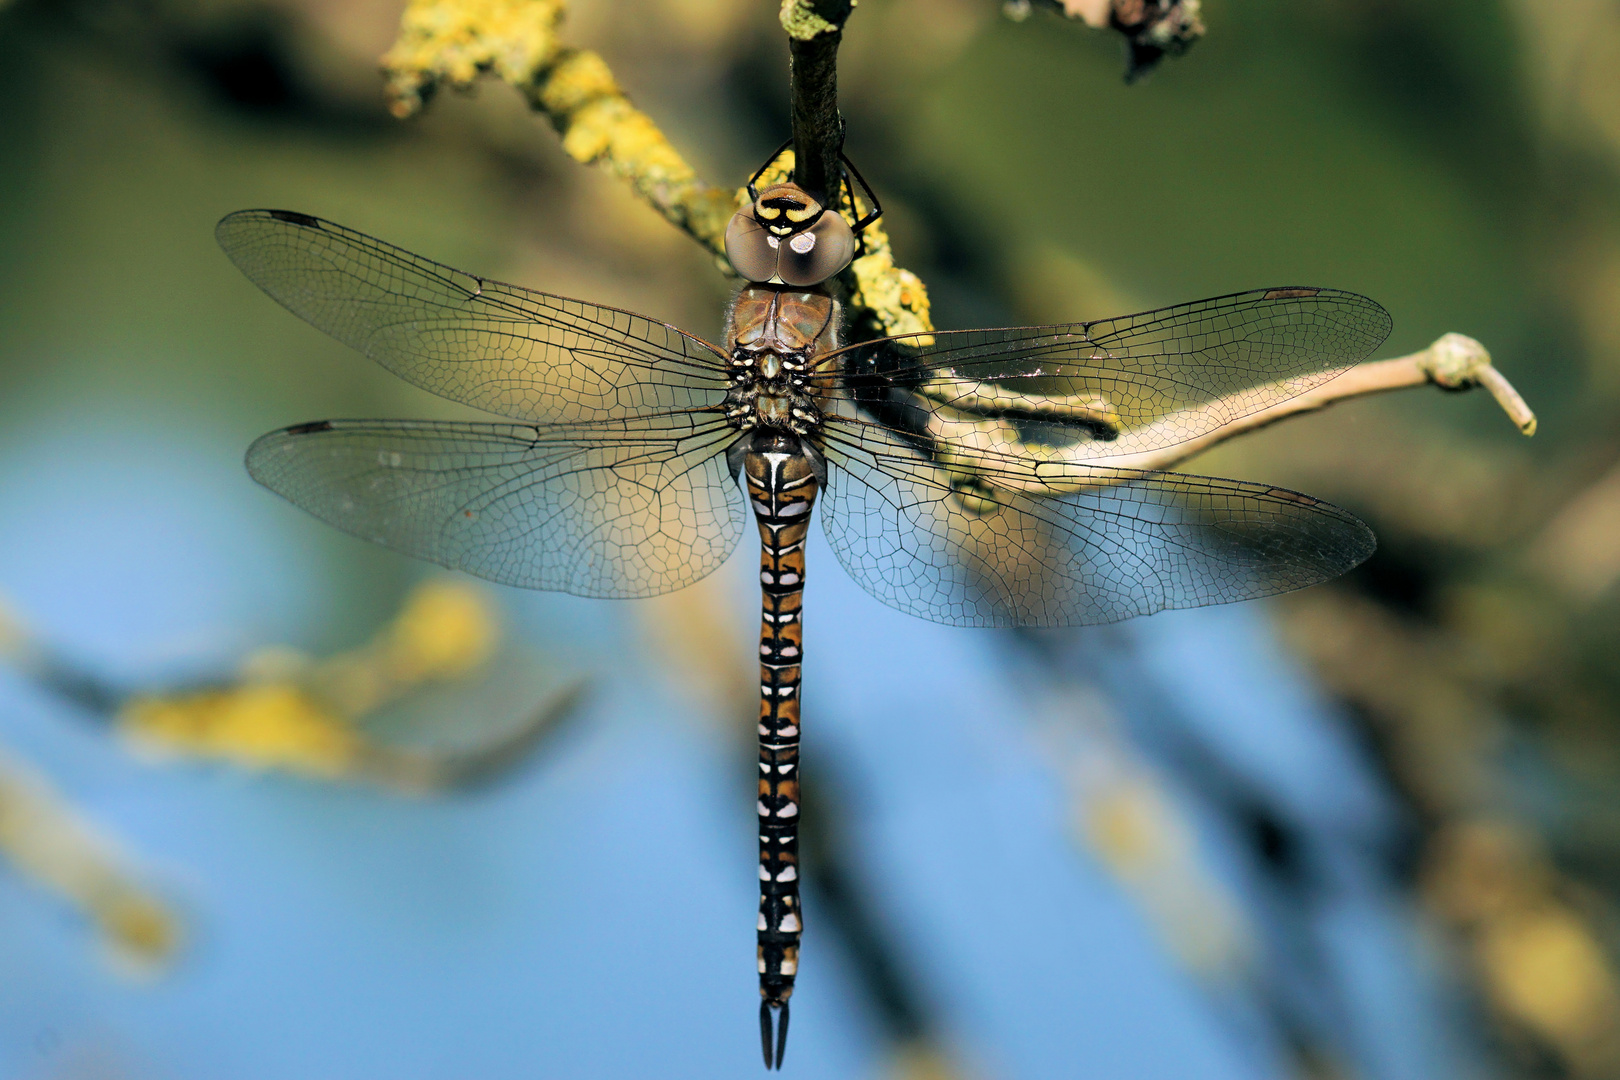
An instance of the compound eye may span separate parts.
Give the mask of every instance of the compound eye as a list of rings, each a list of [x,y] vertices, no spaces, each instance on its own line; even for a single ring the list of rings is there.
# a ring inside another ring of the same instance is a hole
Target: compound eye
[[[776,240],[754,219],[753,207],[746,207],[733,215],[725,235],[725,246],[727,257],[738,274],[750,282],[767,282],[777,273],[778,249],[771,241]]]
[[[823,282],[843,270],[852,260],[856,246],[856,238],[848,225],[838,213],[829,209],[811,228],[795,234],[783,241],[779,251],[778,272],[783,282],[789,285],[804,287]]]

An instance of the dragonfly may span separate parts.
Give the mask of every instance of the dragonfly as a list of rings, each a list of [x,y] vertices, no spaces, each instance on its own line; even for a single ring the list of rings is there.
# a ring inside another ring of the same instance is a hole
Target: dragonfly
[[[846,342],[835,279],[862,250],[861,234],[880,211],[865,181],[869,213],[857,218],[853,188],[833,204],[790,182],[755,187],[726,230],[727,257],[745,283],[729,304],[719,345],[647,316],[467,274],[314,216],[283,210],[241,210],[218,223],[217,240],[246,277],[295,314],[420,388],[502,418],[498,421],[322,420],[274,431],[253,442],[245,461],[252,478],[322,520],[369,541],[501,584],[605,598],[647,597],[680,589],[715,571],[741,542],[751,512],[760,540],[759,883],[757,934],[761,1040],[766,1069],[781,1068],[804,922],[799,887],[799,764],[805,548],[816,503],[826,541],[839,562],[876,600],[919,617],[962,627],[1053,627],[1109,622],[1171,609],[1248,600],[1309,586],[1346,572],[1373,552],[1373,533],[1347,510],[1277,486],[1133,467],[1134,461],[1305,392],[1372,354],[1392,326],[1379,304],[1352,293],[1308,286],[1259,289],[1117,318],[1057,325],[946,331]]]

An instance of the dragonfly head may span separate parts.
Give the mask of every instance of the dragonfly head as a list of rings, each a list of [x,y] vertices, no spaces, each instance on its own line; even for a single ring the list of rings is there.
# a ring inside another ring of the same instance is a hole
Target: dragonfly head
[[[780,183],[759,190],[753,204],[738,211],[731,220],[725,236],[726,253],[737,273],[749,281],[797,286],[814,286],[840,272],[854,259],[857,237],[838,212],[830,212],[805,190],[792,183]]]

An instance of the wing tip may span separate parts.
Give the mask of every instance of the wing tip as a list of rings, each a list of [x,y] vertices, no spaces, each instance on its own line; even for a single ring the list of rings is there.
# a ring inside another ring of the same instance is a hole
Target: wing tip
[[[311,215],[295,211],[272,209],[264,211],[271,219],[302,227],[320,229],[325,228],[322,220]]]
[[[232,235],[237,226],[274,221],[303,228],[327,231],[330,225],[322,219],[296,211],[276,209],[244,209],[227,214],[218,221],[215,228],[215,239],[228,254],[232,253],[235,246],[232,242]]]
[[[251,220],[274,220],[307,228],[324,229],[329,224],[323,219],[297,211],[271,208],[250,208],[230,212],[220,219],[218,226],[222,227],[229,223]]]
[[[267,452],[276,447],[287,449],[290,439],[300,436],[323,433],[334,429],[335,423],[329,420],[302,423],[270,432],[258,438],[249,446],[244,455],[244,464],[250,476],[256,481],[275,490],[274,486],[266,482],[264,468]]]
[[[1361,347],[1365,349],[1365,355],[1369,355],[1386,341],[1394,327],[1393,315],[1382,304],[1366,295],[1347,290],[1315,286],[1290,285],[1273,287],[1254,291],[1261,293],[1261,300],[1270,301],[1320,298],[1359,308],[1368,320],[1358,328],[1367,336]]]
[[[334,428],[334,423],[329,420],[320,420],[290,426],[281,430],[278,434],[293,436],[312,434],[329,431]]]

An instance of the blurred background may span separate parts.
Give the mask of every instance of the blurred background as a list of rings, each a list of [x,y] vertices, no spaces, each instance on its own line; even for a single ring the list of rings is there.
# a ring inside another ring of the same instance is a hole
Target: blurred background
[[[1540,435],[1525,441],[1485,395],[1416,391],[1347,403],[1226,445],[1188,468],[1284,484],[1343,504],[1375,526],[1379,553],[1345,580],[1266,603],[1174,613],[1088,631],[1024,633],[941,628],[883,608],[850,581],[813,534],[806,680],[807,938],[786,1069],[801,1076],[912,1078],[1620,1078],[1620,423],[1620,9],[1597,0],[1205,0],[1206,40],[1127,87],[1121,40],[1037,10],[1015,22],[989,0],[865,0],[847,27],[840,75],[850,154],[883,199],[898,261],[928,282],[940,328],[1093,318],[1262,285],[1322,284],[1372,295],[1396,317],[1387,358],[1456,330],[1481,339],[1540,415]],[[0,6],[0,508],[0,952],[0,1076],[26,1078],[717,1077],[757,1072],[751,667],[758,612],[750,542],[710,581],[657,601],[611,602],[479,587],[336,533],[250,483],[241,452],[267,429],[327,417],[463,415],[307,327],[246,283],[213,244],[213,222],[230,210],[268,205],[323,215],[458,267],[650,314],[714,339],[729,288],[706,256],[605,174],[578,166],[508,87],[442,95],[410,122],[389,116],[376,63],[398,30],[399,0],[14,0]],[[786,47],[769,0],[575,0],[564,34],[594,51],[709,182],[737,186],[786,135]]]

